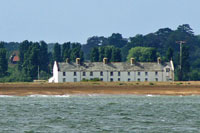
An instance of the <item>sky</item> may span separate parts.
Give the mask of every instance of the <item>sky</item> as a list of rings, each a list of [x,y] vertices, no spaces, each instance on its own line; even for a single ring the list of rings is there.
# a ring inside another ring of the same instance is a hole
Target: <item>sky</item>
[[[143,34],[143,35],[154,32],[161,28],[170,28],[174,30],[180,25],[185,24],[189,24],[196,35],[200,33],[200,0],[0,0],[0,41],[12,42],[10,41],[21,42],[25,40],[34,41],[39,41],[43,40],[49,43],[52,42],[57,42],[61,43],[70,41],[75,42],[85,43],[89,37],[96,36],[103,36],[107,37],[114,33],[121,33],[125,38],[132,37],[138,34]]]

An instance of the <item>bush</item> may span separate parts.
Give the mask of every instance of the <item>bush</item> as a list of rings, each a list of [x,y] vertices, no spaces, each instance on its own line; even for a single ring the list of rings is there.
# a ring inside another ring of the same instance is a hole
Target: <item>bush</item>
[[[154,83],[150,82],[149,85],[154,85]]]

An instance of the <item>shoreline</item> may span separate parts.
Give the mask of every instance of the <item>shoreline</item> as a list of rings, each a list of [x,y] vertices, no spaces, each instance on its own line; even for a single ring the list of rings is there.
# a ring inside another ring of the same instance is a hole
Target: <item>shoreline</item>
[[[88,82],[66,83],[54,83],[56,84],[48,83],[0,83],[0,95],[17,96],[41,95],[86,95],[91,94],[89,95],[95,94],[99,95],[103,94],[114,95],[129,95],[127,94],[134,95],[168,95],[175,96],[184,95],[182,96],[189,95],[200,95],[200,83],[199,81],[195,82],[182,82],[178,81],[180,82]]]

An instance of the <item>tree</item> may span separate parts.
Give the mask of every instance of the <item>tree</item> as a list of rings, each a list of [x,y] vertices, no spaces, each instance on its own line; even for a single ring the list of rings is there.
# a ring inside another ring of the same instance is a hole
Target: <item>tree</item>
[[[113,47],[112,51],[112,55],[111,60],[113,62],[121,62],[121,57],[122,59],[121,54],[121,50],[118,48]]]
[[[90,58],[91,62],[98,62],[99,60],[99,49],[97,47],[93,47],[95,48],[92,48]]]
[[[6,75],[8,68],[8,62],[6,56],[6,50],[3,45],[0,44],[0,77],[2,77]]]
[[[112,45],[116,47],[121,48],[126,45],[128,41],[122,37],[122,35],[118,33],[113,33],[108,39],[108,44],[106,45]]]
[[[74,62],[76,59],[76,58],[80,58],[80,61],[83,62],[84,60],[84,54],[81,49],[81,44],[79,43],[72,43],[72,46],[70,56],[70,60]]]
[[[102,62],[104,57],[105,57],[105,47],[99,47],[99,62]]]
[[[71,47],[71,43],[69,42],[65,43],[62,45],[62,59],[64,62],[67,58],[70,59],[70,54],[71,50],[70,52]]]
[[[57,42],[54,46],[54,47],[53,55],[54,61],[61,62],[62,61],[61,54],[61,47]]]
[[[42,41],[40,43],[40,49],[39,47],[40,51],[39,56],[41,56],[37,59],[39,59],[39,66],[40,70],[48,73],[48,65],[50,61],[49,58],[48,50],[48,46],[47,46],[46,42]]]
[[[166,57],[169,62],[173,57],[173,54],[174,52],[172,48],[171,47],[169,48],[168,49]]]
[[[190,63],[189,58],[190,60],[189,55],[189,47],[185,46],[183,46],[182,52],[183,50],[182,55],[182,63],[180,72],[179,79],[180,81],[184,80],[183,81],[189,80],[190,65]]]
[[[155,48],[143,47],[136,47],[131,49],[130,48],[129,53],[127,57],[127,60],[130,60],[130,58],[134,57],[136,61],[145,62],[152,62],[156,61],[157,57],[157,53],[156,55],[157,52]]]

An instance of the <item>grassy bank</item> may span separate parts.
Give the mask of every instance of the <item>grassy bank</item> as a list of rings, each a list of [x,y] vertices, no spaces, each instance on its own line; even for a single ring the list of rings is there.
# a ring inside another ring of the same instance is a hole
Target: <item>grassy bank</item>
[[[38,94],[45,95],[55,95],[76,94],[129,94],[144,95],[148,94],[159,95],[200,95],[200,82],[78,82],[76,83],[60,83],[56,84],[44,83],[1,83],[0,86],[0,95],[16,95],[21,96]]]

